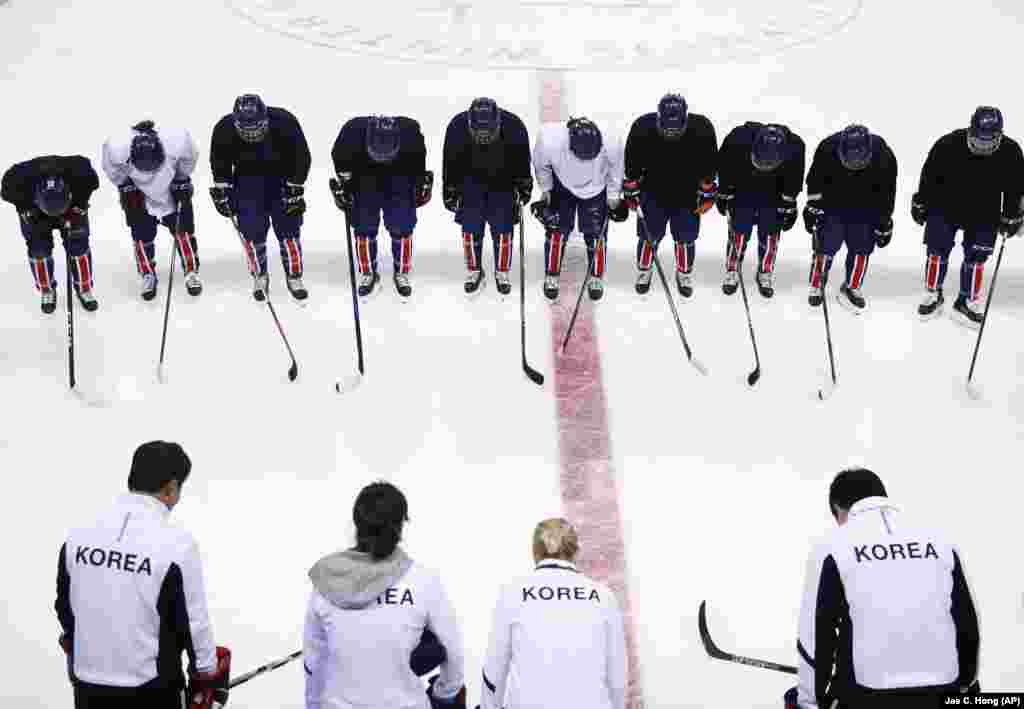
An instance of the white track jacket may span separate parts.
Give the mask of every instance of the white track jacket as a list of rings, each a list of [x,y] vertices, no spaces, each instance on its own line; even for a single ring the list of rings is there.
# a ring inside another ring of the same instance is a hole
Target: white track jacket
[[[808,563],[799,628],[799,704],[809,708],[822,701],[831,680],[830,695],[860,706],[865,694],[880,691],[972,684],[977,671],[979,636],[977,616],[957,550],[936,531],[913,524],[885,497],[868,497],[853,504],[847,524],[830,532],[812,551]]]
[[[435,696],[451,699],[464,686],[462,638],[453,608],[438,575],[414,562],[399,548],[389,558],[374,562],[369,555],[355,551],[340,552],[321,559],[308,574],[314,586],[305,615],[303,654],[306,676],[306,709],[430,709],[423,681],[410,669],[410,656],[426,628],[430,628],[445,647],[447,658],[434,685]]]
[[[176,211],[169,189],[172,179],[189,177],[195,169],[199,154],[197,147],[190,133],[184,129],[163,129],[157,126],[156,131],[164,149],[166,159],[164,165],[154,173],[141,172],[130,164],[131,140],[140,133],[131,129],[123,135],[109,139],[104,143],[102,153],[102,168],[112,183],[119,187],[129,178],[145,194],[147,212],[160,219]]]
[[[626,655],[623,618],[616,597],[607,587],[584,576],[571,563],[550,559],[539,563],[533,573],[503,587],[495,610],[484,671],[480,709],[565,709],[572,707],[591,709],[625,709]]]
[[[622,141],[602,134],[603,146],[597,157],[590,161],[581,161],[573,155],[569,147],[569,132],[565,123],[553,124],[542,125],[533,152],[533,160],[537,184],[543,193],[552,190],[555,178],[574,195],[581,199],[590,199],[606,189],[608,198],[612,200],[620,198],[624,172],[623,151]]]
[[[71,531],[59,554],[56,609],[63,629],[73,640],[73,673],[77,679],[92,684],[116,687],[179,686],[183,679],[181,655],[186,652],[192,665],[200,672],[214,671],[216,659],[198,547],[190,533],[169,523],[167,506],[152,496],[126,493],[92,525]]]

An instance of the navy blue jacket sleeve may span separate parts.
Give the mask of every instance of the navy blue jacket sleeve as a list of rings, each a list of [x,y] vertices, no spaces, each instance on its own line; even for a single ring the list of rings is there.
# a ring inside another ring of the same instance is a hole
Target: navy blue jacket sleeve
[[[880,155],[882,159],[879,168],[881,172],[881,181],[882,191],[880,195],[882,202],[879,208],[883,215],[891,217],[894,212],[897,187],[897,177],[898,173],[896,157],[891,149],[883,139],[878,138],[880,145]]]
[[[849,609],[844,589],[835,560],[830,554],[824,561],[819,582],[816,608],[814,665],[816,669],[815,676],[815,693],[819,707],[827,707],[826,697],[833,675],[833,668],[837,664],[840,645],[839,629],[844,626],[844,619],[848,617]]]
[[[70,577],[67,570],[66,557],[66,544],[60,548],[58,562],[55,609],[63,632],[69,637],[73,636],[75,623],[74,616],[70,601]]]
[[[339,132],[332,149],[332,161],[336,173],[349,173],[358,174],[360,168],[365,165],[365,147],[366,117],[352,118],[345,123]]]
[[[426,149],[424,137],[418,122],[410,118],[401,118],[402,127],[401,158],[404,169],[408,174],[418,178],[426,171]]]
[[[713,181],[717,176],[719,160],[717,136],[713,125],[710,120],[702,116],[693,116],[693,118],[700,118],[699,124],[702,128],[701,132],[700,147],[698,163],[700,170],[701,179],[705,181]]]
[[[977,677],[980,642],[979,623],[971,593],[964,574],[959,556],[953,551],[954,562],[951,612],[956,630],[959,671],[958,684],[962,687],[969,686]]]
[[[509,173],[513,179],[531,178],[531,147],[527,128],[519,117],[508,112],[503,112],[503,120],[507,126],[507,130],[503,129],[506,142],[506,155],[509,165]]]
[[[728,133],[723,142],[719,155],[719,180],[720,186],[724,192],[732,192],[737,188],[742,170],[740,166],[745,162],[749,165],[750,155],[749,157],[750,146],[749,141],[744,139],[749,135],[749,129],[745,126],[738,126]]]
[[[642,179],[647,160],[646,151],[647,133],[645,116],[641,116],[634,121],[627,136],[624,152],[624,174],[626,179],[635,180]]]
[[[280,123],[280,134],[289,146],[287,154],[290,158],[290,164],[281,166],[287,170],[283,176],[289,183],[304,184],[308,177],[311,165],[311,154],[306,137],[297,118],[292,113],[282,108],[272,107],[269,109],[272,122],[276,118]]]
[[[801,137],[790,131],[787,135],[790,154],[783,168],[783,194],[796,198],[802,192],[806,161],[806,145]]]
[[[444,188],[452,187],[461,187],[465,174],[465,159],[466,145],[468,138],[468,128],[465,111],[453,117],[447,127],[444,140],[442,162],[442,183]]]
[[[1006,174],[1002,175],[1004,190],[1002,209],[1002,215],[1012,218],[1019,216],[1022,210],[1021,200],[1024,195],[1024,154],[1018,142],[1004,137],[1004,142],[1007,146],[1009,153],[1006,163]]]
[[[234,174],[235,152],[234,144],[236,135],[232,117],[229,115],[224,117],[215,125],[211,139],[210,158],[212,175],[215,183],[229,183],[233,181]]]
[[[72,204],[84,208],[88,206],[91,196],[99,187],[99,177],[88,158],[81,156],[72,156],[63,159],[64,163],[65,177],[71,189],[72,199]]]
[[[6,171],[2,179],[2,187],[0,187],[0,194],[3,200],[15,205],[19,210],[30,207],[32,203],[34,179],[30,173],[29,163],[23,162],[14,165]]]

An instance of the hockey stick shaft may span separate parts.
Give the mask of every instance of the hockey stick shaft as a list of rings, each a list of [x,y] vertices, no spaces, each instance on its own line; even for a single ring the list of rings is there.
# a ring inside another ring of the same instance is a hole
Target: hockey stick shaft
[[[822,260],[821,281],[822,307],[825,327],[827,347],[829,359],[831,380],[833,387],[836,383],[836,378],[835,361],[828,309],[827,286],[830,264],[825,254],[816,252],[813,258],[817,259],[819,255]],[[816,237],[815,242],[819,241]]]
[[[994,269],[986,300],[986,304],[982,320],[976,340],[966,383],[970,384],[972,379],[983,334],[987,320],[990,307],[995,289],[996,283],[1002,260],[1007,237],[1004,235],[997,258],[996,265]]]
[[[168,281],[168,288],[166,299],[161,344],[158,367],[158,374],[162,369],[165,357],[165,349],[167,337],[170,307],[173,288],[175,266],[177,251],[177,241],[180,230],[181,208],[181,203],[179,200],[176,204],[175,230],[172,236],[172,255],[171,253]]]
[[[707,626],[706,613],[706,601],[702,601],[699,607],[698,618],[698,628],[702,642],[709,656],[716,659],[779,672],[789,674],[798,674],[798,669],[794,666],[787,665],[734,654],[723,651],[712,640]]]
[[[291,365],[288,371],[288,377],[290,381],[294,381],[297,377],[298,373],[298,366],[296,358],[274,308],[267,289],[263,290],[265,301],[272,316],[278,331],[286,347],[288,353],[291,359]],[[243,251],[243,256],[248,258],[246,251],[245,240],[239,225],[237,216],[231,218],[231,221],[240,240]]]
[[[594,255],[588,247],[588,256],[585,277],[581,286],[571,319],[560,350],[564,353],[574,328],[580,308],[584,293],[587,289],[591,275]],[[606,217],[601,238],[607,237],[609,219]],[[599,248],[600,244],[596,244],[594,249]]]
[[[75,296],[72,289],[71,257],[68,252],[67,235],[65,231],[64,245],[66,258],[66,293],[68,356],[68,372],[69,388],[74,389],[76,384],[75,367],[74,326],[74,307],[73,300]]]
[[[740,245],[736,243],[736,234],[731,215],[728,222],[728,230],[730,241],[730,248],[736,250],[737,261],[736,265],[751,341],[755,359],[755,369],[748,377],[748,384],[753,386],[759,378],[761,367],[747,294],[745,287],[745,282],[743,270],[743,253]]]
[[[263,665],[232,680],[229,685],[230,690],[258,676],[275,670],[289,663],[302,656],[302,651],[300,650],[292,653],[285,657]]]
[[[544,384],[544,376],[529,365],[526,355],[526,321],[525,298],[525,232],[522,205],[518,203],[518,195],[513,191],[513,198],[518,214],[519,238],[520,303],[521,337],[522,368],[527,377],[539,386]]]
[[[344,216],[346,232],[346,240],[350,280],[352,302],[358,364],[358,370],[361,376],[365,373],[364,362],[364,357],[359,306],[355,275],[354,256],[352,242],[352,234],[349,211],[344,209]]]

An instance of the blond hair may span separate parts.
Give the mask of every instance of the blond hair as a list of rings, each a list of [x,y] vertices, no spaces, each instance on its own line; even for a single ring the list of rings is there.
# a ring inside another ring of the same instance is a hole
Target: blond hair
[[[579,544],[576,530],[569,521],[563,518],[551,518],[539,522],[535,528],[533,534],[532,545],[534,560],[538,562],[544,559],[553,558],[570,562],[574,560],[579,549]]]

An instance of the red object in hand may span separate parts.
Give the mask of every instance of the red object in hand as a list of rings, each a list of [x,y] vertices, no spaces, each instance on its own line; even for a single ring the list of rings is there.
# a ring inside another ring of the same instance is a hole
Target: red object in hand
[[[629,210],[634,211],[638,208],[640,201],[640,180],[627,179],[623,181],[622,191],[623,201]]]
[[[59,645],[66,655],[70,656],[72,652],[73,646],[72,639],[66,634],[60,634],[58,641]]]
[[[217,662],[213,672],[204,673],[190,672],[188,693],[191,709],[219,709],[227,704],[230,680],[231,651],[227,647],[218,646],[216,650]]]

